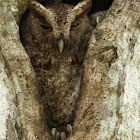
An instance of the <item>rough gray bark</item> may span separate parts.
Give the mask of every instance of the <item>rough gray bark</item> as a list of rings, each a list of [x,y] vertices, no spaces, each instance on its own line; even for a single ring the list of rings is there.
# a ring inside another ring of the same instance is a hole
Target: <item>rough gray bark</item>
[[[21,139],[51,139],[48,133],[48,130],[43,119],[42,106],[41,107],[37,98],[38,91],[36,85],[34,71],[32,67],[28,57],[20,41],[19,34],[19,29],[18,25],[21,14],[25,9],[27,1],[8,0],[6,1],[0,1],[0,58],[1,56],[0,63],[0,71],[1,69],[0,78],[0,99],[1,97],[0,106],[0,121],[1,119],[0,126],[1,127],[0,134],[0,139],[14,139],[12,140]]]
[[[91,38],[90,43],[84,63],[83,83],[81,86],[81,97],[79,102],[75,120],[74,125],[74,135],[69,138],[69,140],[99,140],[120,139],[125,140],[140,139],[140,102],[139,104],[140,96],[140,87],[139,89],[140,81],[140,18],[140,0],[115,0],[112,5],[108,12],[106,17],[94,30]]]
[[[74,126],[73,135],[68,138],[70,140],[88,140],[122,139],[126,140],[139,139],[140,135],[140,105],[139,101],[140,97],[140,91],[139,87],[140,83],[140,18],[140,0],[115,0],[108,12],[106,18],[94,29],[84,63],[83,79],[81,87],[81,96],[78,104]],[[43,118],[43,108],[39,103],[37,98],[38,92],[36,85],[34,71],[27,55],[20,41],[18,23],[19,25],[20,18],[26,8],[27,0],[6,0],[0,1],[0,100],[0,139],[9,139],[14,140],[18,139],[39,140],[37,139],[45,140],[43,139],[51,140],[48,129]]]

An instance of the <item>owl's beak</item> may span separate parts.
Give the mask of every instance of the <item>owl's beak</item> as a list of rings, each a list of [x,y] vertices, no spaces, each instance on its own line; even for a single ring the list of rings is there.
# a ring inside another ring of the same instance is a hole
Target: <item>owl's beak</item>
[[[64,46],[64,41],[61,39],[58,43],[58,48],[59,46],[60,53],[62,53]]]

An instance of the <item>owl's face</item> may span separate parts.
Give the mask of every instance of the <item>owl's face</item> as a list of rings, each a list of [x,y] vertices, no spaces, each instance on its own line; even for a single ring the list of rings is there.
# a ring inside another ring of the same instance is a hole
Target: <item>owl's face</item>
[[[80,41],[83,35],[86,34],[87,29],[90,23],[89,19],[88,19],[86,14],[90,7],[86,8],[82,11],[77,10],[73,5],[71,5],[60,3],[48,3],[44,6],[43,6],[36,2],[33,2],[31,5],[31,18],[32,34],[37,42],[38,42],[38,44],[49,47],[57,47],[60,52],[61,53],[65,47],[69,46],[74,43],[78,44],[78,41],[80,44]],[[50,46],[48,45],[49,43],[50,45]],[[79,11],[79,15],[78,13]]]

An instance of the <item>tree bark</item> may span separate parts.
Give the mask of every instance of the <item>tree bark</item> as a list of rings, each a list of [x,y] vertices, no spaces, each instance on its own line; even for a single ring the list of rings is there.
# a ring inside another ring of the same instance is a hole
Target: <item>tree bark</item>
[[[74,135],[69,138],[69,140],[99,140],[120,139],[125,140],[140,139],[140,102],[139,104],[140,96],[140,54],[140,0],[115,0],[110,8],[107,13],[106,17],[93,31],[90,41],[89,47],[84,61],[83,72],[83,79],[81,87],[81,96],[79,100],[74,125]]]
[[[21,15],[24,12],[27,5],[27,1],[20,0],[22,1],[14,0],[8,0],[6,1],[0,1],[0,58],[1,56],[0,63],[1,70],[0,77],[0,95],[1,99],[0,104],[1,107],[0,112],[0,119],[2,120],[0,123],[1,128],[0,133],[0,139],[9,139],[13,140],[20,139],[27,139],[31,140],[40,139],[51,139],[48,129],[45,124],[42,107],[39,103],[37,97],[39,92],[36,84],[34,71],[29,58],[26,53],[20,41],[19,32],[19,23]]]
[[[114,0],[114,1],[105,18],[93,31],[86,56],[84,62],[80,97],[77,106],[77,110],[75,114],[75,120],[73,126],[73,131],[72,135],[68,137],[68,140],[86,140],[124,139],[125,140],[140,139],[140,105],[139,101],[140,97],[140,50],[140,0]],[[20,41],[19,32],[19,25],[20,19],[26,8],[27,4],[27,0],[4,0],[0,2],[0,100],[0,139],[15,140],[21,139],[34,140],[51,140],[52,138],[49,133],[49,130],[46,125],[44,118],[43,108],[39,102],[38,97],[39,92],[36,84],[34,70],[30,62],[30,60],[23,47]]]

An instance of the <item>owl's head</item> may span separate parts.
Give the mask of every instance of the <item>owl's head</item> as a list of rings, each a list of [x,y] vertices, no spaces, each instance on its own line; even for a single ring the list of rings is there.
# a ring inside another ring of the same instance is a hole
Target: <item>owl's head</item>
[[[39,41],[39,39],[36,39],[41,43],[49,42],[50,38],[52,39],[52,38],[54,39],[50,41],[56,41],[58,46],[60,50],[60,52],[62,52],[64,45],[64,40],[69,40],[70,36],[71,35],[73,31],[77,31],[80,30],[84,32],[85,28],[84,25],[86,21],[82,21],[85,20],[87,20],[86,14],[88,13],[92,5],[92,0],[84,0],[76,5],[76,6],[71,5],[62,3],[46,3],[43,7],[43,5],[39,3],[34,1],[30,1],[29,6],[31,10],[32,15],[31,18],[35,16],[37,18],[33,18],[32,21],[34,25],[33,25],[35,28],[33,32],[37,32],[34,34],[40,34],[39,31],[40,31],[43,36],[48,36],[44,41],[42,37]],[[35,30],[38,29],[40,30]]]

